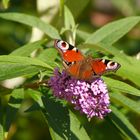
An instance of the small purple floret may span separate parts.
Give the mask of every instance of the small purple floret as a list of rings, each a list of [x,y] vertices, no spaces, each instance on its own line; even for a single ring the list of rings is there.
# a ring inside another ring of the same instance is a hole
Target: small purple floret
[[[102,119],[103,119],[104,116],[111,112],[112,111],[108,108],[110,103],[109,98],[107,87],[103,80],[100,78],[95,79],[88,81],[78,80],[68,75],[66,71],[64,69],[61,74],[59,71],[59,69],[55,69],[54,74],[55,75],[51,77],[49,81],[49,86],[52,88],[54,96],[58,97],[56,98],[64,99],[73,104],[75,109],[80,111],[82,113],[86,114],[88,118],[92,118],[92,117],[96,116]]]

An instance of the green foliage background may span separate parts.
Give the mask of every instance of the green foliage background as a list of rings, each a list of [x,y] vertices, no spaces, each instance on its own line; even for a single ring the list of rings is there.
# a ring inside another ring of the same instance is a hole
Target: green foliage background
[[[0,77],[0,140],[47,140],[51,139],[56,140],[68,139],[75,140],[95,140],[113,140],[125,140],[127,139],[140,140],[140,67],[140,24],[140,13],[138,0],[130,1],[132,0],[112,0],[108,1],[98,0],[64,0],[48,2],[39,0],[38,1],[28,0],[19,1],[19,0],[4,0],[0,2]],[[86,54],[84,55],[93,55],[93,57],[102,57],[112,59],[120,63],[123,66],[114,74],[109,74],[102,77],[106,83],[108,87],[111,100],[111,106],[112,112],[102,120],[94,118],[89,122],[86,117],[73,109],[73,107],[65,102],[54,98],[51,91],[48,87],[44,86],[42,81],[46,81],[52,74],[55,67],[59,67],[62,69],[61,60],[53,45],[54,39],[62,39],[74,44]],[[13,81],[8,82],[7,79],[15,78],[18,77],[22,77],[22,81],[15,80],[17,83],[12,87]],[[43,7],[48,4],[48,7]]]

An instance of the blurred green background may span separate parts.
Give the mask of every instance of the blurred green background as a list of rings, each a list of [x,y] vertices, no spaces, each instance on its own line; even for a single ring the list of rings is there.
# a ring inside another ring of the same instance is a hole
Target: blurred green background
[[[4,5],[4,1],[0,1],[0,12],[14,12],[25,13],[39,17],[43,20],[49,23],[59,29],[60,27],[62,11],[61,3],[65,2],[73,14],[75,18],[76,23],[78,23],[78,31],[80,35],[76,38],[76,44],[83,41],[81,36],[83,31],[87,32],[86,36],[87,35],[97,30],[97,29],[110,22],[124,17],[133,16],[140,16],[140,0],[78,0],[68,0],[64,1],[54,0],[49,1],[45,0],[37,0],[39,1],[31,0],[10,0],[8,5]],[[37,112],[24,113],[21,108],[18,113],[14,122],[10,128],[10,132],[7,140],[47,140],[51,139],[49,131],[45,121],[42,114],[36,111]],[[0,18],[0,55],[8,54],[19,47],[29,42],[35,41],[45,37],[41,32],[36,29],[18,23],[5,20]],[[100,120],[93,119],[91,123],[85,123],[85,120],[81,119],[87,130],[92,139],[99,140],[121,140],[122,138],[117,130],[108,122],[104,120],[100,121]],[[119,40],[115,45],[122,51],[131,56],[136,57],[140,60],[140,25],[135,26],[129,33]],[[132,123],[138,130],[140,133],[140,117],[134,113],[130,113],[129,118]],[[30,99],[22,104],[23,108],[27,108],[25,107],[32,102]],[[7,102],[7,98],[1,102]],[[5,89],[1,88],[1,92]]]

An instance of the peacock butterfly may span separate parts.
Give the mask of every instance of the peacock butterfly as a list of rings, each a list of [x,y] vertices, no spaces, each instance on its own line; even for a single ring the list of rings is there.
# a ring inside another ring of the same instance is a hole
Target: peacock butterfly
[[[54,46],[60,53],[63,63],[64,66],[66,70],[70,75],[76,77],[74,78],[85,80],[89,80],[93,78],[98,77],[109,71],[111,71],[115,72],[119,69],[121,65],[118,63],[111,60],[104,59],[100,58],[95,58],[95,59],[90,56],[86,57],[80,52],[77,48],[70,44],[65,41],[61,40],[55,40]]]

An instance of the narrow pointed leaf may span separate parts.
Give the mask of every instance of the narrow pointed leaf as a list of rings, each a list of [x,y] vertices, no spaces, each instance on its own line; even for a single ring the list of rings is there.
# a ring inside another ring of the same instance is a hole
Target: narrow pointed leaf
[[[123,113],[120,112],[122,111],[119,111],[116,107],[112,106],[111,107],[112,112],[109,116],[112,121],[121,132],[130,139],[140,140],[138,139],[140,139],[140,135],[133,125],[132,125]]]
[[[121,57],[117,56],[115,56],[114,59],[121,64],[121,68],[118,70],[116,74],[119,76],[123,77],[123,78],[131,81],[138,86],[140,86],[140,73],[139,75],[140,67],[140,61],[135,58],[128,57],[128,56],[123,59]]]
[[[139,103],[138,102],[131,99],[130,99],[122,94],[114,91],[113,94],[111,91],[110,94],[112,101],[115,101],[113,102],[118,103],[126,107],[131,110],[140,115],[140,110]]]
[[[56,38],[59,39],[60,37],[56,28],[55,28],[51,25],[47,23],[46,23],[40,19],[36,17],[25,14],[17,13],[12,13],[8,12],[10,13],[0,13],[0,18],[6,19],[9,20],[14,21],[27,25],[38,28],[39,29],[47,35],[52,38]]]
[[[132,86],[121,81],[109,78],[105,77],[103,77],[103,78],[109,87],[109,88],[113,90],[113,89],[118,90],[121,92],[127,93],[135,96],[140,96],[140,90],[139,90],[136,88]]]
[[[27,65],[38,66],[46,68],[53,69],[51,66],[46,63],[43,63],[45,62],[38,60],[40,59],[26,57],[20,56],[5,55],[1,55],[3,56],[0,56],[0,64],[2,62],[14,64],[14,63]]]
[[[12,78],[20,76],[25,76],[35,74],[41,70],[45,70],[49,69],[51,70],[53,69],[49,64],[45,63],[42,61],[38,59],[26,57],[18,56],[6,55],[2,55],[4,56],[0,56],[0,80],[3,80]]]
[[[90,139],[87,133],[86,132],[86,131],[82,125],[81,127],[81,124],[79,120],[77,119],[76,115],[73,115],[75,114],[71,112],[71,111],[69,111],[70,115],[70,128],[73,134],[74,134],[73,137],[74,135],[80,140],[90,140]],[[74,139],[74,137],[71,138]]]
[[[18,64],[13,64],[5,62],[1,63],[0,61],[0,81],[13,78],[20,76],[30,76],[36,74],[41,70],[45,70],[44,69],[43,67],[32,66],[30,65]]]
[[[77,140],[75,139],[84,140],[90,140],[89,136],[87,134],[85,129],[81,125],[79,121],[73,113],[67,109],[68,108],[59,102],[56,102],[56,101],[52,99],[47,97],[48,98],[43,98],[43,102],[45,107],[46,112],[43,112],[45,116],[46,120],[47,119],[51,135],[53,140],[59,140],[68,139]]]
[[[87,37],[86,43],[90,43],[97,44],[99,43],[108,44],[110,45],[114,43],[127,33],[140,21],[140,17],[139,16],[135,16],[133,17],[129,17],[115,21],[108,24],[104,26],[95,32],[88,38]]]
[[[47,40],[40,40],[38,41],[24,45],[25,46],[22,46],[19,48],[13,51],[10,55],[21,56],[30,56],[31,53],[35,50],[42,47],[42,44]]]
[[[75,18],[79,18],[78,17],[82,12],[88,4],[90,1],[91,0],[75,0],[77,1],[73,0],[69,0],[71,1],[67,0],[66,3],[65,3],[72,12],[72,14],[73,14]]]
[[[54,62],[54,61],[57,57],[58,52],[57,51],[55,48],[48,48],[46,49],[41,53],[40,54],[37,58],[47,63],[51,63]]]
[[[40,98],[44,95],[40,92],[32,89],[27,89],[25,92],[25,94],[29,95],[32,99],[38,103],[40,107],[43,107],[42,99]]]
[[[71,29],[75,27],[75,22],[72,14],[70,10],[65,6],[64,7],[64,24],[66,29]]]
[[[4,137],[4,129],[2,124],[0,122],[0,139],[2,140],[6,139]],[[1,115],[1,117],[2,117],[2,116]]]

